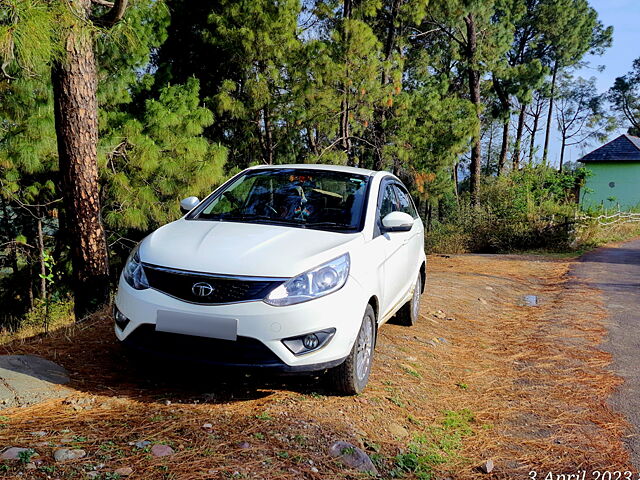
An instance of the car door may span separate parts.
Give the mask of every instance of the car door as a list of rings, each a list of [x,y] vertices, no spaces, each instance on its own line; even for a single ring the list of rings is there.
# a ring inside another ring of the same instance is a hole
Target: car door
[[[398,183],[394,183],[394,189],[398,202],[398,206],[399,210],[410,215],[414,218],[414,223],[411,230],[408,233],[407,243],[404,247],[406,251],[406,272],[404,291],[405,293],[413,287],[420,266],[421,256],[421,252],[424,248],[424,229],[414,204],[407,189],[402,185]]]
[[[381,187],[377,210],[376,220],[378,233],[382,238],[380,244],[384,251],[383,286],[381,305],[381,317],[385,317],[390,311],[394,309],[403,298],[406,292],[407,276],[407,266],[409,262],[407,245],[412,232],[385,232],[382,226],[382,218],[393,211],[398,211],[400,207],[396,193],[396,189],[392,181],[384,181]]]

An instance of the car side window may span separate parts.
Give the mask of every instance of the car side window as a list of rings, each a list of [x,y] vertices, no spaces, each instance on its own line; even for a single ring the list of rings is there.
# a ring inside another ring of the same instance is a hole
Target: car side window
[[[417,219],[418,215],[412,200],[408,192],[403,188],[398,185],[394,185],[394,189],[398,200],[399,207],[399,211],[406,213],[410,215],[415,219]]]
[[[393,186],[391,184],[387,184],[384,190],[383,196],[380,201],[379,210],[379,218],[382,219],[388,214],[394,211],[398,210],[397,198],[396,197]]]

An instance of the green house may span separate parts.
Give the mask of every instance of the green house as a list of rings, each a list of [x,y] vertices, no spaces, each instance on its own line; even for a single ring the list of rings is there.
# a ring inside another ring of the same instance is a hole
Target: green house
[[[608,209],[617,208],[624,211],[640,207],[640,138],[626,134],[624,134],[584,156],[579,161],[583,163],[585,168],[591,171],[591,175],[587,179],[580,196],[580,202],[583,208],[604,207]]]

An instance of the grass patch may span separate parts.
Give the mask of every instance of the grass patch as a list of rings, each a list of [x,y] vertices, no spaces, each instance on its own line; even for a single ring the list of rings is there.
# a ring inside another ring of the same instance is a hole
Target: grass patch
[[[406,365],[400,365],[401,369],[406,373],[414,377],[415,378],[420,379],[423,377],[422,376],[417,370],[410,366]]]
[[[402,477],[408,474],[412,474],[420,480],[431,480],[434,476],[434,469],[440,465],[457,462],[463,460],[458,451],[462,448],[464,438],[473,433],[471,425],[474,421],[473,413],[469,410],[464,409],[459,411],[448,410],[443,412],[443,417],[438,425],[428,428],[423,434],[416,436],[408,446],[406,451],[396,456],[394,460],[395,465],[391,473],[392,478]]]

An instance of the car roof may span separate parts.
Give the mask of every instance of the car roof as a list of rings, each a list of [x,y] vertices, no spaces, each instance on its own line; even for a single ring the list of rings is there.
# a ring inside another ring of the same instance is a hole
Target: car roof
[[[362,175],[373,176],[380,172],[377,171],[353,167],[338,165],[316,164],[281,164],[279,165],[259,165],[248,168],[251,170],[258,169],[277,169],[281,168],[292,169],[307,169],[342,172]]]

